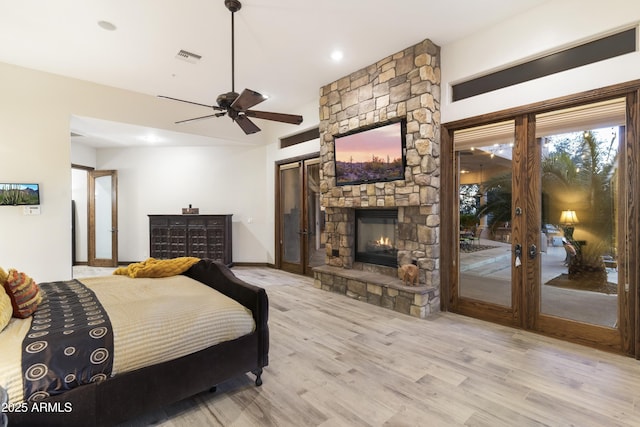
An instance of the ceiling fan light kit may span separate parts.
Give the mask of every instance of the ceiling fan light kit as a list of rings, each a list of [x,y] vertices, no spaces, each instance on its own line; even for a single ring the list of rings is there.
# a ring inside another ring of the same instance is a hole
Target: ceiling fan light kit
[[[260,128],[250,120],[250,117],[259,119],[268,120],[297,125],[303,122],[303,117],[299,115],[286,114],[262,111],[250,110],[250,108],[268,99],[259,93],[250,89],[244,89],[239,95],[235,90],[235,85],[234,76],[235,72],[234,65],[235,60],[234,53],[234,13],[241,9],[242,6],[239,0],[224,0],[225,7],[231,12],[231,64],[232,88],[230,92],[224,93],[218,96],[216,101],[217,105],[208,105],[180,99],[159,95],[160,98],[168,99],[206,107],[218,111],[215,113],[175,122],[177,124],[215,117],[219,117],[227,115],[247,134],[259,132]]]

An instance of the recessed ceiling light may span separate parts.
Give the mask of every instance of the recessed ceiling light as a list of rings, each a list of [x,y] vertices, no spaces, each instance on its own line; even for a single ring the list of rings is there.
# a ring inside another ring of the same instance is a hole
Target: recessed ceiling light
[[[102,28],[109,31],[115,31],[117,27],[112,23],[108,21],[100,20],[102,21],[98,21],[98,25]]]
[[[150,144],[153,144],[158,143],[162,141],[162,140],[163,139],[158,136],[150,134],[146,134],[148,135],[144,135],[137,137],[141,140]]]
[[[343,58],[343,52],[339,50],[336,50],[331,53],[331,59],[336,62],[338,62],[342,60]]]

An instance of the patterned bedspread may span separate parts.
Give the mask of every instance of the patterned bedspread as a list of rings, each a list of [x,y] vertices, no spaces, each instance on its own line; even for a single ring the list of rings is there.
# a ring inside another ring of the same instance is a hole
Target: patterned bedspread
[[[24,393],[28,401],[38,400],[61,393],[80,385],[103,380],[111,375],[113,364],[113,331],[107,314],[93,292],[77,280],[45,283],[40,285],[43,299],[33,317],[30,329],[23,341],[22,364]]]
[[[251,311],[232,299],[191,278],[181,275],[163,278],[130,278],[126,276],[112,275],[101,277],[79,279],[96,297],[108,315],[113,331],[113,365],[111,376],[171,360],[190,354],[225,341],[229,341],[253,332],[256,327]],[[8,391],[10,404],[22,402],[30,395],[25,389],[22,378],[22,343],[38,317],[24,319],[13,318],[0,335],[0,385]],[[93,334],[102,335],[100,328]]]

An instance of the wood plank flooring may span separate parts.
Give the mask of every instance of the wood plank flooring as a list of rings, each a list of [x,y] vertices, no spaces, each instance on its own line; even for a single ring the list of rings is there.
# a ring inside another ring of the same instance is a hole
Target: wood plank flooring
[[[311,279],[266,268],[235,267],[234,271],[240,278],[266,288],[270,299],[270,364],[265,370],[262,387],[254,387],[251,374],[219,385],[216,393],[204,393],[123,424],[132,426],[399,426],[640,426],[640,361],[473,319],[450,313],[440,313],[425,321],[314,288]]]

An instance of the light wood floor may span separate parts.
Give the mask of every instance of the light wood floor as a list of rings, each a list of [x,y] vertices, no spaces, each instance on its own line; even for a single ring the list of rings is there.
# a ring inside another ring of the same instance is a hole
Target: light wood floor
[[[266,287],[270,300],[270,364],[265,370],[262,387],[254,387],[252,374],[220,385],[216,393],[204,393],[129,422],[128,426],[158,425],[165,426],[472,426],[640,426],[640,361],[449,313],[438,314],[427,320],[421,320],[314,288],[311,279],[265,268],[235,267],[234,272],[246,281]]]

